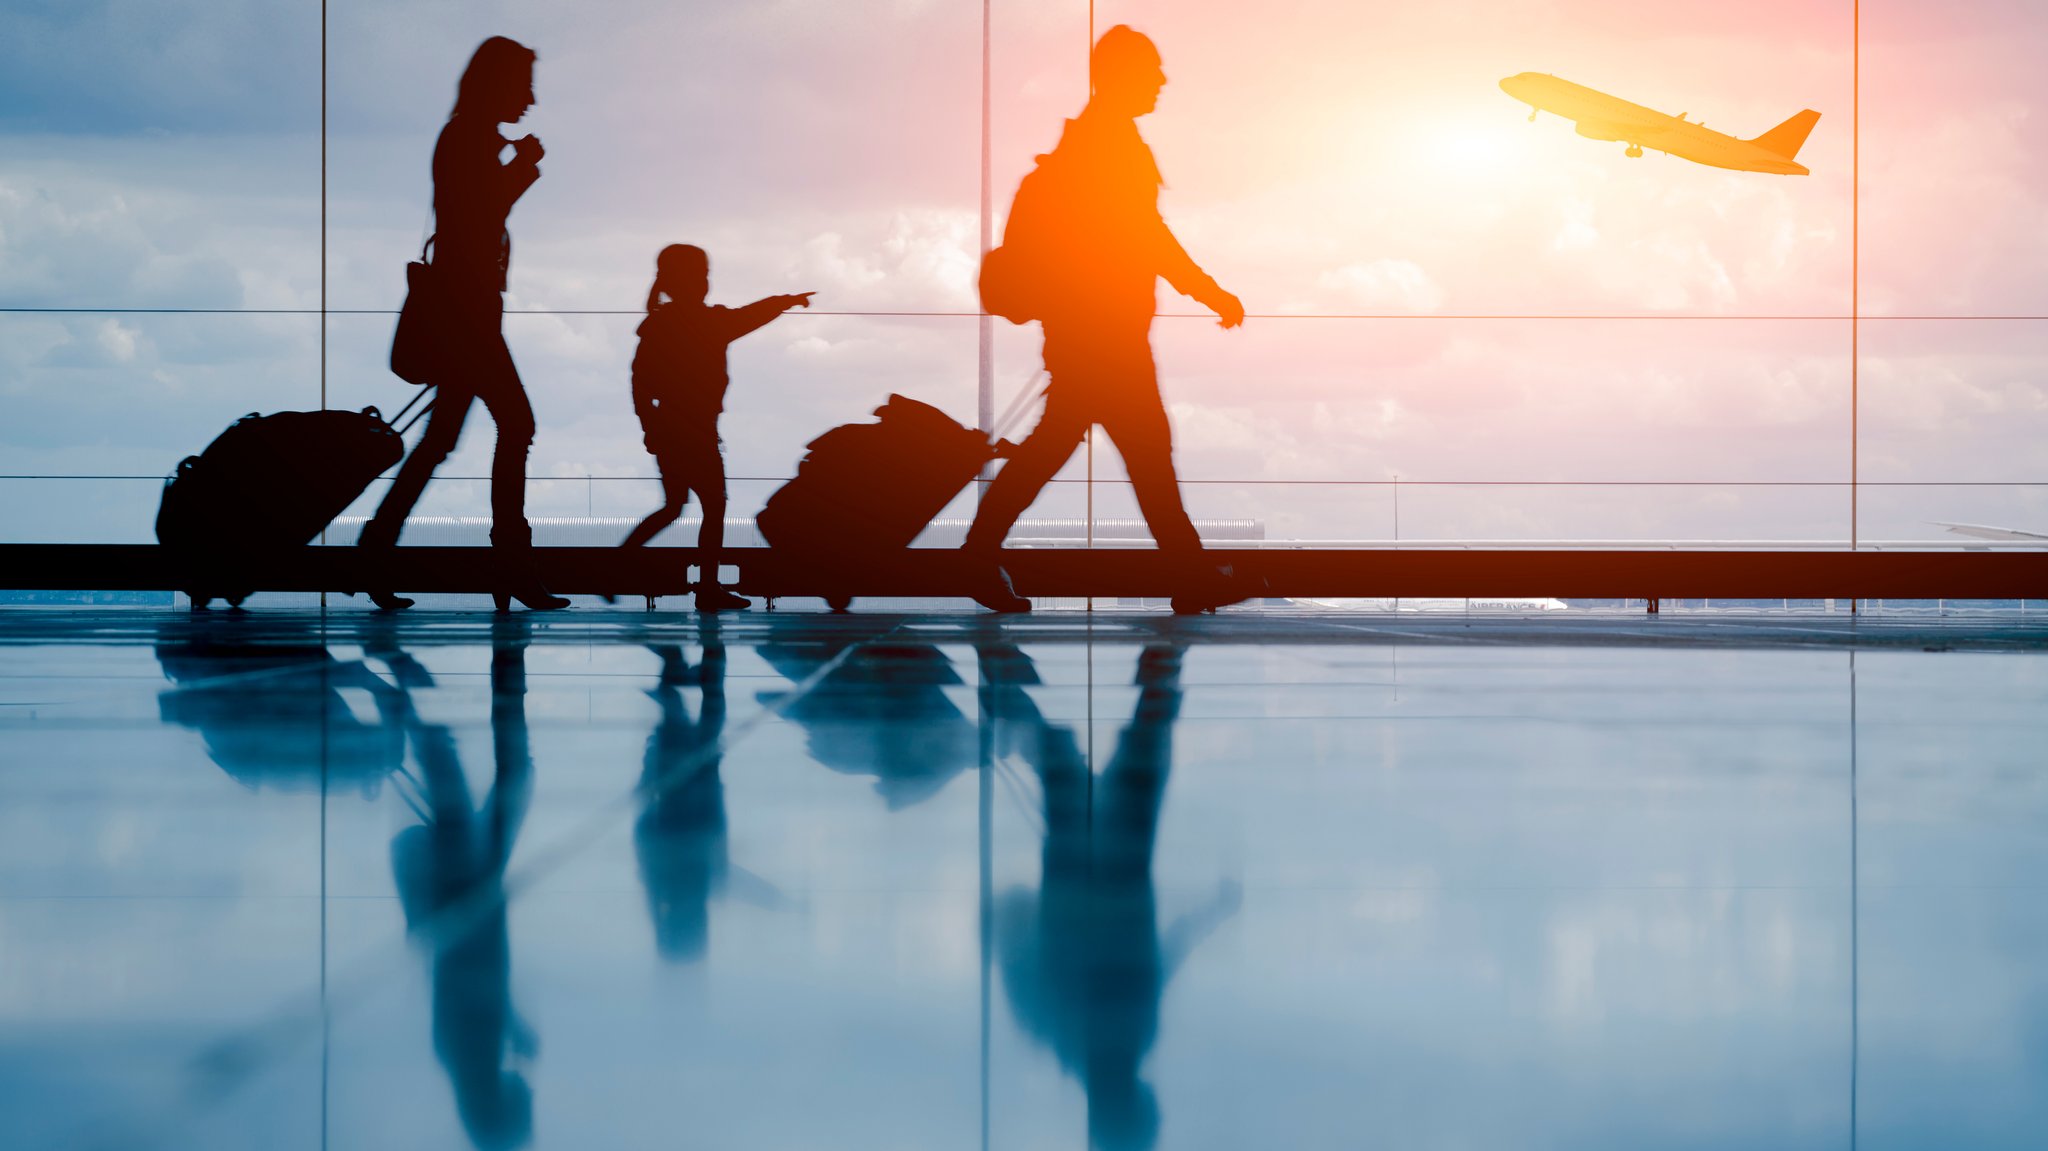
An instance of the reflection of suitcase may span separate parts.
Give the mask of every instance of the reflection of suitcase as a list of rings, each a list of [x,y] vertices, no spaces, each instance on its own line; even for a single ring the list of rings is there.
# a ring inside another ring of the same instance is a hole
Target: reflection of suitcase
[[[759,530],[771,547],[829,558],[906,548],[931,520],[974,479],[995,454],[987,439],[931,406],[896,394],[877,410],[878,422],[838,426],[812,441],[795,477],[774,493],[756,519]]]
[[[374,407],[358,412],[334,410],[251,414],[235,422],[199,455],[184,459],[165,486],[155,527],[160,543],[210,563],[305,545],[365,490],[373,479],[399,462],[404,452],[401,431],[385,421]],[[184,589],[198,607],[218,595],[238,605],[252,588]]]

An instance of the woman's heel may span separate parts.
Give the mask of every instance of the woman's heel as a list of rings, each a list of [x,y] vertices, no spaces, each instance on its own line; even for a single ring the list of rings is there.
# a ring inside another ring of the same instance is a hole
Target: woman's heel
[[[752,605],[750,601],[715,583],[703,583],[698,586],[695,597],[695,607],[700,612],[733,611],[750,609]]]
[[[511,547],[494,541],[498,556],[498,576],[493,593],[496,610],[501,613],[509,611],[511,602],[516,601],[531,611],[559,610],[571,606],[568,598],[550,593],[540,578],[535,564],[530,541],[523,540]]]
[[[552,594],[536,580],[529,580],[527,586],[514,589],[502,589],[493,592],[494,605],[499,613],[509,612],[511,603],[515,601],[530,611],[547,611],[564,609],[570,606],[570,600],[566,597]]]
[[[411,598],[397,594],[384,581],[390,577],[387,568],[393,558],[396,546],[396,534],[383,531],[374,521],[363,529],[356,546],[368,562],[366,566],[376,568],[372,588],[365,593],[377,610],[388,612],[404,610],[413,606],[415,601]]]

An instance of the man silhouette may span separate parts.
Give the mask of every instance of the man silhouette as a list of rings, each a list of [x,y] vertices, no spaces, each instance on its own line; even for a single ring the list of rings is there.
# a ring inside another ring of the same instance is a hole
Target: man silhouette
[[[1074,728],[1048,720],[1025,688],[1039,680],[1028,655],[1010,644],[979,645],[984,710],[995,722],[995,754],[1020,756],[1035,769],[1041,787],[1045,825],[1039,889],[1007,891],[995,909],[1000,971],[1009,1000],[1024,1032],[1047,1047],[1085,1089],[1089,1147],[1101,1151],[1148,1151],[1157,1144],[1161,1123],[1159,1104],[1142,1068],[1158,1034],[1161,1007],[1168,984],[1198,944],[1238,910],[1242,895],[1234,883],[1223,883],[1212,898],[1161,927],[1151,864],[1172,763],[1172,730],[1181,710],[1182,647],[1172,643],[1148,644],[1137,659],[1137,704],[1103,772],[1095,777]]]
[[[1160,549],[1198,564],[1202,545],[1181,500],[1172,459],[1171,434],[1149,341],[1158,277],[1215,311],[1226,329],[1242,324],[1244,306],[1192,260],[1158,213],[1161,174],[1135,120],[1153,111],[1166,80],[1158,51],[1149,38],[1122,24],[1103,34],[1091,54],[1092,96],[1080,116],[1067,122],[1055,151],[1039,159],[1045,188],[1046,246],[1058,249],[1054,262],[1027,274],[1045,281],[1035,292],[1044,333],[1044,363],[1051,381],[1042,418],[987,489],[963,548],[985,560],[986,580],[974,598],[995,612],[1028,612],[1030,602],[1014,593],[997,552],[1011,526],[1072,454],[1093,424],[1101,424],[1122,455],[1141,510]],[[1219,573],[1209,568],[1175,600],[1176,611],[1199,611],[1228,601]]]

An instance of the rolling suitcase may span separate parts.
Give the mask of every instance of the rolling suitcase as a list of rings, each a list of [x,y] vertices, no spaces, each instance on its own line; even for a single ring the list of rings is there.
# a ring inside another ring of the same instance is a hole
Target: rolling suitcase
[[[403,459],[403,432],[432,406],[428,403],[402,428],[385,421],[374,406],[358,412],[335,410],[249,415],[235,422],[198,455],[182,460],[164,488],[155,530],[160,543],[174,551],[211,564],[306,545],[367,488],[371,481]],[[218,596],[237,606],[254,588],[226,586],[183,588],[198,608]],[[429,392],[424,390],[398,414],[401,419]]]
[[[768,545],[834,564],[856,557],[905,548],[998,452],[982,434],[958,423],[933,406],[893,394],[876,412],[877,422],[842,425],[811,441],[794,477],[771,495],[755,522]],[[832,595],[827,601],[841,609],[850,599]]]

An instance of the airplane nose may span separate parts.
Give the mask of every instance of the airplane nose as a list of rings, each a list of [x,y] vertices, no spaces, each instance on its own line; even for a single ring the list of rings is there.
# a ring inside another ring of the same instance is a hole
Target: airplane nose
[[[1526,72],[1502,79],[1499,83],[1499,87],[1507,94],[1518,99],[1522,98],[1522,91],[1526,86],[1527,80],[1530,74]]]

